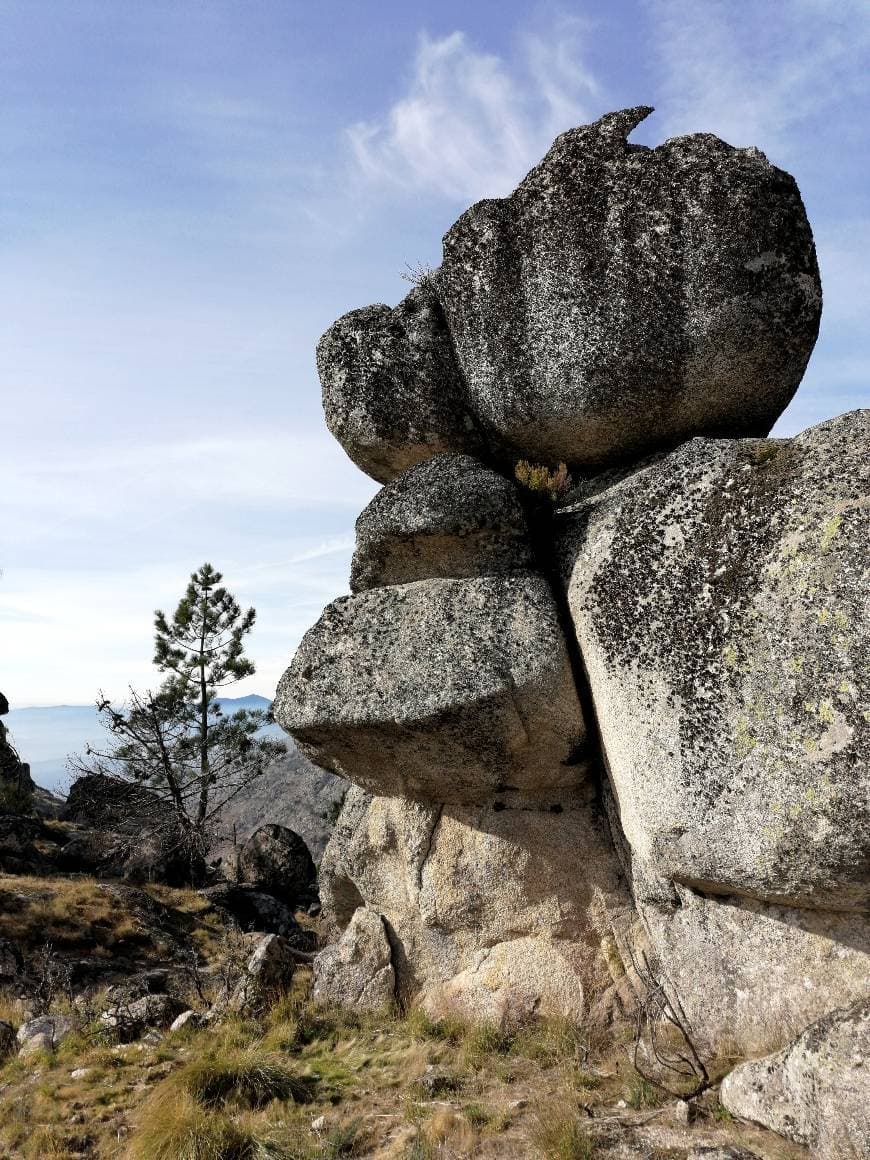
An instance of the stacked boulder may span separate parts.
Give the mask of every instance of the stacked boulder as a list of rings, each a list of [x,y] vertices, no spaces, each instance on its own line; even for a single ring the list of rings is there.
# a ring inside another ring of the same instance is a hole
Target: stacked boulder
[[[473,205],[444,237],[444,262],[394,309],[376,305],[339,318],[317,348],[327,424],[356,463],[385,486],[358,519],[350,596],[334,601],[304,639],[276,694],[275,716],[311,759],[355,783],[320,868],[325,917],[337,941],[317,960],[317,989],[323,997],[376,1006],[394,998],[508,1024],[551,1011],[583,1019],[629,1002],[638,957],[653,967],[684,1013],[697,1043],[712,1051],[726,1037],[746,1054],[780,1050],[793,1033],[870,993],[870,927],[867,922],[870,821],[867,586],[870,533],[870,413],[854,412],[788,440],[765,438],[799,384],[817,336],[822,296],[811,231],[795,181],[754,149],[735,149],[707,134],[679,138],[649,150],[626,140],[650,109],[625,110],[564,134],[511,196]],[[569,467],[577,486],[552,505],[514,483],[517,462]]]

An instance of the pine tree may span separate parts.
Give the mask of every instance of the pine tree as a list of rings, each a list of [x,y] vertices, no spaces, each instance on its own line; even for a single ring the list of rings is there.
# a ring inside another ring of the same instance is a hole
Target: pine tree
[[[98,714],[112,741],[104,753],[89,748],[86,762],[73,762],[79,773],[99,773],[121,778],[153,791],[191,852],[191,865],[205,854],[213,824],[229,801],[263,772],[287,746],[274,738],[257,735],[272,720],[270,711],[244,710],[225,716],[217,700],[219,691],[255,673],[255,664],[245,655],[243,640],[255,623],[255,609],[242,610],[233,596],[221,585],[222,575],[206,562],[192,577],[171,619],[159,609],[155,614],[155,667],[167,675],[157,693],[139,693],[131,689],[129,703],[121,709],[114,708],[104,696],[97,701]]]

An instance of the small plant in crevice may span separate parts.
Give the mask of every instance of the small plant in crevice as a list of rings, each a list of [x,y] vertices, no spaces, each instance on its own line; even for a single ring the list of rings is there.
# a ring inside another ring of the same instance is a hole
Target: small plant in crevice
[[[554,502],[567,493],[572,488],[572,480],[566,464],[561,461],[554,469],[542,464],[534,464],[524,459],[515,464],[514,474],[518,483],[528,491],[541,495],[546,495]]]
[[[400,275],[402,279],[419,289],[429,291],[434,289],[434,268],[425,263],[406,264]]]

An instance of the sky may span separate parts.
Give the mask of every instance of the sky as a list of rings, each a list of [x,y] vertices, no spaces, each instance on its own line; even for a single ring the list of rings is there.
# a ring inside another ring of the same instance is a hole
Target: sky
[[[774,431],[783,436],[870,401],[866,329],[870,259],[868,117],[870,6],[863,0],[589,0],[573,3],[364,0],[0,0],[0,636],[0,686],[15,706],[91,702],[100,689],[120,700],[128,686],[154,687],[159,678],[151,667],[154,608],[174,609],[191,571],[209,559],[241,602],[259,613],[247,647],[259,671],[231,692],[271,695],[302,634],[329,600],[346,591],[355,517],[377,488],[353,466],[324,426],[314,359],[316,340],[336,317],[357,306],[401,299],[408,267],[439,264],[441,235],[473,200],[507,194],[561,131],[622,107],[649,103],[657,109],[632,138],[649,146],[680,133],[710,130],[736,146],[756,145],[797,178],[814,228],[824,288],[822,332],[804,382]]]

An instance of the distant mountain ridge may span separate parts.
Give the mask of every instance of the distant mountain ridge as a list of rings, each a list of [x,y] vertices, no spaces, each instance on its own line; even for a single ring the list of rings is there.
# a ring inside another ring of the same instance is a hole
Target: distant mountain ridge
[[[315,766],[298,751],[292,739],[276,725],[269,725],[268,733],[284,740],[288,747],[287,755],[276,760],[264,774],[233,799],[224,812],[223,835],[216,844],[215,852],[230,858],[234,828],[236,841],[242,843],[260,824],[271,823],[287,825],[303,836],[317,861],[332,830],[337,809],[347,786],[345,780]],[[104,737],[94,705],[60,705],[14,709],[4,718],[21,759],[30,763],[32,775],[37,784],[54,793],[66,793],[70,778],[66,763],[69,754],[82,753],[88,741],[98,744]],[[241,710],[268,709],[271,703],[268,698],[253,694],[243,697],[217,699],[224,713],[228,715]]]
[[[82,753],[87,743],[100,744],[106,736],[99,724],[95,706],[91,705],[65,705],[12,708],[4,720],[11,738],[23,761],[30,763],[33,779],[40,785],[54,792],[65,792],[69,778],[67,760],[70,755]],[[237,698],[217,698],[224,713],[230,714],[243,709],[269,709],[270,699],[254,694]],[[286,736],[278,726],[269,726],[269,733],[281,737]]]

